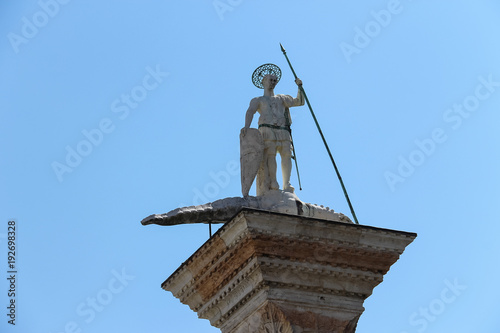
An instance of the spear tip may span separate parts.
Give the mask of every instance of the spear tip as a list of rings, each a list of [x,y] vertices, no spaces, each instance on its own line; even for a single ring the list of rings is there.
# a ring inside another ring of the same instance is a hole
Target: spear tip
[[[282,44],[280,42],[281,51],[284,53],[286,53],[286,52]]]

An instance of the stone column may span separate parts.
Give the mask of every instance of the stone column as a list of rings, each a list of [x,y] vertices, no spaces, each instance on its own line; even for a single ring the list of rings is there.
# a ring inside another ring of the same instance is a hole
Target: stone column
[[[162,284],[162,288],[173,293],[181,301],[224,333],[313,333],[354,332],[359,318],[364,311],[363,302],[372,292],[374,287],[381,283],[384,275],[399,258],[406,246],[412,242],[416,234],[347,223],[322,220],[249,209],[243,209],[202,246]]]

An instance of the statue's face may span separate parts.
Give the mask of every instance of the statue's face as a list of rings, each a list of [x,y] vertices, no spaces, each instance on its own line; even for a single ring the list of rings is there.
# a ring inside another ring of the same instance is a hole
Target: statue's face
[[[271,88],[269,89],[274,89],[278,82],[278,78],[274,75],[271,74],[267,75],[263,78],[262,83],[265,89]]]

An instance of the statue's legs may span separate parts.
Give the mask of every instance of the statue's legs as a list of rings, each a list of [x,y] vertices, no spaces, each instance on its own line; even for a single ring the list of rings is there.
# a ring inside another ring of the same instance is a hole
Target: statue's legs
[[[289,192],[294,193],[294,188],[290,183],[292,164],[291,158],[292,152],[291,142],[281,141],[281,143],[277,149],[280,154],[281,160],[281,165],[283,181],[283,190]]]
[[[279,190],[279,185],[276,178],[277,165],[276,160],[277,147],[275,141],[267,140],[269,141],[265,141],[264,157],[265,169],[266,178],[265,185],[268,190]]]

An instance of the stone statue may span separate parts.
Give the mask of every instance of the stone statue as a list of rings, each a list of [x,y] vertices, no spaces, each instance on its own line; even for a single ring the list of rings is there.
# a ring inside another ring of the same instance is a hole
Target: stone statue
[[[280,153],[284,192],[294,193],[294,188],[290,182],[292,163],[292,156],[291,121],[289,107],[301,106],[305,104],[304,95],[299,87],[296,99],[288,95],[274,94],[274,90],[281,77],[281,71],[278,66],[271,64],[265,64],[256,69],[253,75],[253,82],[258,87],[264,89],[264,95],[251,100],[245,116],[245,126],[241,132],[240,138],[242,145],[251,146],[251,143],[261,140],[253,134],[251,138],[247,138],[254,115],[258,111],[260,115],[258,123],[259,131],[262,137],[263,147],[262,157],[258,156],[258,153],[244,159],[242,150],[242,191],[244,196],[248,196],[248,191],[255,176],[255,164],[259,163],[257,174],[257,196],[264,196],[268,191],[279,190],[279,185],[276,178],[277,165],[275,156]],[[294,81],[300,88],[302,81],[298,78]],[[259,147],[258,141],[254,146]]]
[[[298,77],[295,81],[300,88],[296,98],[286,95],[274,95],[274,89],[281,77],[281,70],[274,64],[265,64],[255,70],[252,80],[257,87],[264,89],[264,95],[251,100],[245,119],[245,127],[241,129],[240,140],[241,177],[243,197],[231,197],[200,205],[177,208],[164,214],[153,214],[142,220],[142,224],[174,225],[189,223],[224,223],[230,220],[242,209],[255,209],[347,223],[353,223],[348,217],[327,207],[303,202],[296,195],[290,181],[293,146],[290,128],[291,123],[289,107],[305,105],[305,95],[301,88],[302,82]],[[280,153],[283,179],[283,190],[279,190],[276,174],[277,167],[276,154]],[[249,196],[249,189],[257,176],[257,196]],[[256,112],[260,114],[258,124],[259,129],[249,127]]]

